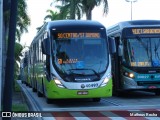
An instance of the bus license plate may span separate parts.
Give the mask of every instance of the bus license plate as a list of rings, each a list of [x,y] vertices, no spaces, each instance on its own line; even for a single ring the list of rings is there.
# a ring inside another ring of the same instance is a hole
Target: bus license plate
[[[77,91],[77,95],[88,95],[88,91]]]

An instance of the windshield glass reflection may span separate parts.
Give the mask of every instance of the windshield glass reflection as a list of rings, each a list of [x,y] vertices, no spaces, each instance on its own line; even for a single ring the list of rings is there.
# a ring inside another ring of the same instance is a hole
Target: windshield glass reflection
[[[138,38],[131,39],[127,39],[124,44],[128,47],[125,48],[125,56],[124,56],[126,60],[127,61],[128,61],[131,66],[136,67],[159,67],[160,65],[160,38],[142,38],[136,37]]]
[[[79,38],[72,38],[68,39],[57,39],[55,40],[56,44],[56,48],[55,55],[56,56],[53,60],[54,63],[60,75],[64,77],[77,77],[92,76],[94,79],[91,80],[96,80],[100,79],[100,76],[102,76],[107,68],[108,62],[108,56],[107,45],[106,40],[101,38],[91,39],[83,38],[85,39]]]

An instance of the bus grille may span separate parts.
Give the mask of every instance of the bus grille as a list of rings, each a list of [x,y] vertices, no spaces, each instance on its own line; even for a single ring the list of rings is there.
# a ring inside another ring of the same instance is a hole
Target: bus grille
[[[134,71],[141,74],[146,74],[147,73],[149,74],[158,73],[156,74],[160,73],[160,69],[155,69],[157,70],[153,69],[142,69],[138,68],[140,69],[135,69]]]
[[[147,85],[156,85],[154,84],[158,85],[159,84],[160,86],[160,81],[146,81],[142,82],[137,82],[138,86]]]

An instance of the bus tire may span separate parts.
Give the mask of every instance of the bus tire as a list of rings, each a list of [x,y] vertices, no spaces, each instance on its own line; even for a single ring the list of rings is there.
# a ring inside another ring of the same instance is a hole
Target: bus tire
[[[113,93],[113,96],[121,97],[121,95],[122,95],[120,91],[117,91]]]
[[[26,86],[28,86],[28,83],[26,83]]]
[[[156,90],[155,93],[155,95],[160,95],[160,90]]]
[[[43,94],[41,92],[37,91],[38,98],[39,97],[43,97]]]
[[[29,83],[29,88],[33,88],[32,87]]]
[[[101,98],[93,98],[93,100],[92,98],[93,102],[100,102]]]
[[[36,92],[36,90],[33,86],[32,91],[35,92]]]
[[[44,89],[44,82],[42,77],[42,95],[45,96]]]
[[[47,104],[51,104],[52,103],[52,99],[48,98],[46,98],[46,100]]]

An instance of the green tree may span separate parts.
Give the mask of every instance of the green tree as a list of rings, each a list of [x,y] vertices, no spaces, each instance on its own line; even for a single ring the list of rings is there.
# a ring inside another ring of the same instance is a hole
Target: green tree
[[[66,6],[62,5],[64,6],[60,5],[56,5],[58,6],[54,6],[58,9],[59,9],[59,14],[58,14],[60,19],[63,19],[61,20],[66,19],[70,19],[70,14],[67,4]]]
[[[18,7],[17,12],[18,10],[17,20],[16,35],[16,40],[20,41],[21,37],[21,36],[24,32],[28,32],[28,27],[30,24],[30,19],[27,13],[27,7],[26,0],[18,0]],[[5,32],[5,36],[4,38],[6,39],[8,35],[9,23],[9,21],[10,11],[8,10],[4,12],[4,24],[5,30],[4,28]]]
[[[18,77],[16,76],[19,72],[19,67],[21,66],[19,66],[22,55],[23,57],[22,52],[25,47],[20,44],[21,43],[16,42],[15,45],[15,52],[14,50],[15,56],[14,54],[15,58],[15,64],[14,62],[15,65],[14,70],[15,68],[14,73],[15,77]]]
[[[21,36],[24,32],[28,32],[28,26],[30,25],[30,21],[31,22],[29,17],[27,13],[27,7],[26,0],[18,0],[18,11],[17,22],[16,37],[16,38],[19,42],[21,38]]]
[[[50,19],[51,21],[55,20],[59,20],[60,19],[59,15],[61,15],[57,12],[55,12],[51,10],[47,10],[47,14],[48,12],[49,14],[45,16],[44,20]]]
[[[36,28],[37,30],[37,32],[41,29],[46,22],[45,21],[48,19],[52,20],[51,21],[55,20],[59,20],[63,19],[62,16],[64,16],[60,14],[60,13],[52,11],[52,10],[49,9],[45,12],[49,13],[44,17],[44,23],[42,26]]]
[[[85,12],[86,16],[87,21],[88,20],[91,20],[92,18],[92,10],[97,6],[101,6],[99,5],[103,4],[103,14],[106,15],[108,14],[108,1],[106,0],[82,0],[83,8]]]
[[[30,24],[30,19],[27,13],[27,7],[26,0],[18,0],[18,6],[17,13],[18,11],[17,17],[17,21],[16,36],[16,40],[19,41],[20,41],[21,36],[24,32],[28,32],[28,27]],[[4,23],[3,28],[4,33],[3,34],[3,51],[2,49],[3,53],[2,52],[3,56],[3,73],[2,73],[3,75],[2,76],[4,80],[4,74],[5,76],[4,70],[5,72],[6,58],[7,45],[8,41],[7,43],[8,37],[9,27],[10,13],[9,9],[6,9],[3,14],[4,14],[3,19]],[[19,56],[16,54],[20,52],[15,52],[16,55],[15,56]],[[17,43],[15,45],[15,47],[18,46],[16,45]],[[20,48],[18,47],[19,48],[15,48],[16,49]],[[18,55],[21,56],[21,54]],[[14,58],[16,59],[18,57]],[[20,67],[16,68],[17,69]],[[17,66],[16,64],[15,66]]]
[[[106,0],[53,0],[56,2],[61,2],[62,4],[62,6],[58,6],[57,8],[59,8],[61,12],[59,12],[66,15],[66,14],[68,15],[70,19],[75,19],[77,15],[78,19],[82,19],[80,18],[84,15],[82,14],[86,14],[86,18],[87,20],[91,20],[92,18],[92,10],[96,7],[102,5],[103,5],[103,14],[106,15],[108,14],[108,1]]]
[[[79,20],[81,18],[83,14],[82,7],[83,7],[81,1],[82,0],[53,0],[56,2],[61,2],[62,4],[62,6],[55,6],[60,9],[60,13],[63,15],[67,15],[65,16],[69,19],[76,19],[76,15]]]

